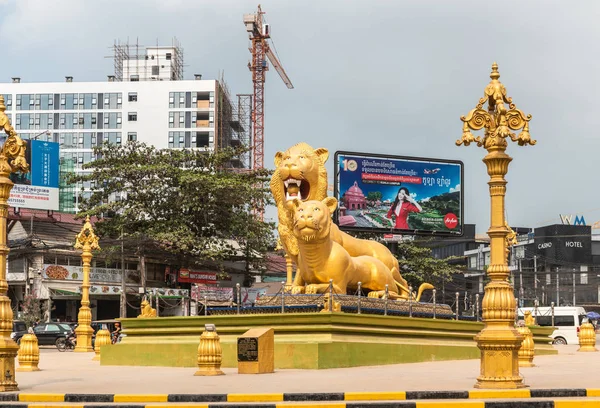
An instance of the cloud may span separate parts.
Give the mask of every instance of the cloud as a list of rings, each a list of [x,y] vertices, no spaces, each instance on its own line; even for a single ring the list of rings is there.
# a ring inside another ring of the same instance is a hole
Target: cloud
[[[449,190],[450,193],[457,192],[461,191],[461,186],[462,185],[458,184],[454,187],[451,187]]]
[[[333,155],[337,150],[462,160],[467,176],[463,186],[454,187],[454,191],[465,190],[465,222],[477,224],[478,233],[489,226],[489,211],[478,211],[481,198],[489,196],[483,149],[456,147],[453,142],[463,134],[460,118],[476,106],[488,83],[491,64],[497,60],[502,82],[518,108],[531,115],[530,132],[537,145],[524,148],[510,142],[506,152],[513,157],[507,176],[506,208],[514,224],[534,227],[556,222],[557,215],[565,206],[589,219],[600,219],[600,213],[585,212],[597,207],[598,190],[588,187],[595,184],[596,151],[600,151],[600,140],[589,131],[599,127],[598,101],[587,96],[600,93],[600,84],[592,80],[600,68],[600,54],[589,52],[589,39],[600,37],[596,16],[600,13],[600,2],[588,0],[578,2],[506,0],[501,8],[474,7],[471,0],[439,0],[394,2],[383,0],[309,0],[293,2],[266,0],[262,4],[279,57],[295,88],[288,90],[274,70],[268,71],[265,87],[265,164],[272,166],[274,154],[302,141],[331,151],[327,167],[330,179],[333,175]],[[185,78],[197,72],[212,80],[223,71],[232,94],[252,92],[247,35],[241,17],[256,10],[256,0],[159,1],[155,0],[2,0],[0,24],[4,61],[0,66],[0,81],[9,82],[12,75],[22,77],[23,82],[63,81],[65,75],[72,75],[75,81],[103,81],[113,70],[110,47],[116,38],[144,44],[169,43],[176,36],[185,50]],[[575,193],[546,200],[557,185],[567,185]],[[494,27],[494,47],[489,47],[490,20],[507,22]],[[536,180],[536,189],[531,188],[531,180]],[[298,16],[311,16],[300,21]]]

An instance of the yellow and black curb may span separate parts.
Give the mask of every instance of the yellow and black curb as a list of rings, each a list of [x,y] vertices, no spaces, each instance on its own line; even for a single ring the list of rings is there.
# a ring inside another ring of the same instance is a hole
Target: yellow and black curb
[[[520,389],[516,390],[427,391],[367,392],[326,393],[279,393],[257,394],[54,394],[14,393],[0,394],[0,407],[40,408],[61,406],[87,408],[113,407],[128,408],[154,408],[178,406],[205,408],[273,408],[294,407],[375,408],[436,408],[440,407],[517,408],[525,407],[542,408],[600,407],[600,396],[600,389]]]

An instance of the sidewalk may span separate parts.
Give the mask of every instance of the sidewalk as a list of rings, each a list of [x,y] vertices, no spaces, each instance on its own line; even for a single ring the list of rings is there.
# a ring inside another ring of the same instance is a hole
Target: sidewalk
[[[321,393],[423,391],[464,391],[473,389],[479,370],[479,360],[448,361],[320,370],[279,370],[272,374],[252,375],[238,375],[236,369],[223,369],[226,375],[215,377],[194,377],[194,368],[100,366],[98,362],[91,361],[94,353],[61,353],[51,349],[42,349],[40,357],[40,372],[17,372],[16,377],[21,393],[134,394],[200,394]],[[534,389],[600,388],[600,353],[576,353],[578,346],[557,346],[559,355],[535,357],[536,367],[521,369],[525,384]]]

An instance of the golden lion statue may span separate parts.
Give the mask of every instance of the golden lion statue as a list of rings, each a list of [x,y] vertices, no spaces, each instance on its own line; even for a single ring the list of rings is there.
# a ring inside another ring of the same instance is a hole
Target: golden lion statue
[[[533,326],[536,324],[535,319],[532,315],[531,311],[525,311],[524,314],[524,322],[526,326]]]
[[[145,299],[141,302],[141,313],[142,314],[138,315],[138,318],[145,318],[156,317],[157,315],[156,311],[155,309],[151,307],[150,303]]]
[[[400,298],[399,294],[403,288],[403,284],[396,281],[390,269],[380,260],[372,256],[351,256],[346,249],[332,238],[334,229],[331,214],[337,206],[337,200],[332,197],[328,197],[321,201],[311,200],[303,202],[297,199],[292,202],[295,209],[294,215],[293,232],[299,247],[297,274],[305,285],[292,285],[292,294],[302,293],[311,294],[325,293],[329,288],[329,281],[333,279],[333,289],[339,294],[346,294],[348,289],[356,290],[360,281],[363,288],[370,290],[367,297],[384,297],[387,285],[389,298]],[[423,290],[433,287],[423,283],[415,300],[419,300]]]
[[[278,152],[275,156],[275,171],[271,177],[270,188],[278,210],[278,229],[280,241],[286,253],[297,266],[299,250],[297,238],[293,235],[293,219],[294,209],[293,200],[297,199],[303,202],[314,200],[320,201],[326,199],[328,185],[325,164],[329,156],[328,150],[324,148],[315,149],[305,143],[298,143],[284,152]],[[351,257],[364,256],[370,256],[379,260],[390,270],[395,281],[399,283],[399,297],[408,299],[408,284],[400,275],[398,261],[384,245],[375,241],[358,239],[340,231],[336,224],[331,224],[330,238],[343,247]],[[293,286],[304,286],[300,274],[296,273]]]

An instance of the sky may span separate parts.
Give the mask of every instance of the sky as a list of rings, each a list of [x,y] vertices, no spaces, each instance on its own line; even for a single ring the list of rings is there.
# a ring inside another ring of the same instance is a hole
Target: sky
[[[531,115],[530,132],[538,145],[523,147],[511,142],[507,151],[513,158],[507,177],[506,215],[511,226],[533,227],[560,223],[559,214],[583,214],[589,226],[600,219],[600,196],[595,169],[600,148],[598,107],[600,56],[595,47],[600,34],[600,1],[506,0],[500,4],[477,1],[419,0],[394,1],[376,0],[316,0],[288,1],[264,0],[262,4],[278,56],[295,87],[288,90],[274,70],[268,72],[265,90],[265,164],[272,168],[274,153],[301,141],[330,150],[329,177],[333,184],[333,152],[341,150],[460,160],[465,163],[465,222],[477,224],[477,233],[485,232],[489,225],[490,207],[483,148],[454,146],[462,131],[460,117],[476,106],[488,82],[492,62],[497,61],[503,83],[518,108]],[[175,36],[184,47],[186,80],[201,72],[205,80],[224,76],[232,94],[252,92],[247,34],[242,22],[243,14],[255,12],[258,1],[216,0],[0,0],[0,84],[17,75],[25,82],[63,81],[68,74],[76,81],[104,81],[113,69],[110,47],[116,39],[148,45],[169,44]]]

